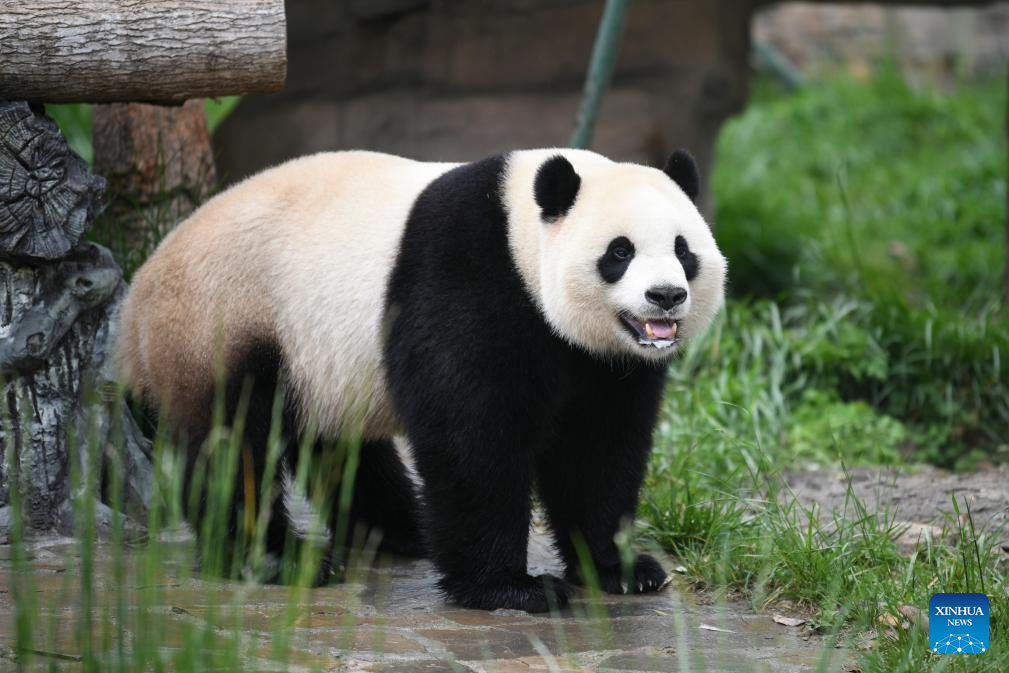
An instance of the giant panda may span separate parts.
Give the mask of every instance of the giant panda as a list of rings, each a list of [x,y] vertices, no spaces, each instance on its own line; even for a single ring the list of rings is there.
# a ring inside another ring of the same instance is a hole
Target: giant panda
[[[276,386],[284,394],[284,461],[295,461],[295,448],[309,424],[322,440],[356,435],[362,441],[351,517],[381,533],[384,547],[393,552],[431,556],[446,599],[470,608],[540,611],[563,605],[580,577],[579,546],[589,550],[601,588],[610,592],[650,592],[662,587],[667,575],[656,560],[642,553],[623,571],[614,535],[634,515],[671,357],[711,321],[722,305],[726,262],[695,203],[700,188],[697,167],[688,152],[674,152],[663,169],[612,161],[588,150],[544,149],[510,152],[463,164],[427,163],[363,150],[315,154],[264,171],[217,195],[168,235],[135,276],[122,313],[120,364],[128,388],[188,439],[191,465],[210,428],[217,370],[225,372],[227,407],[233,410],[243,380],[250,398],[243,439],[261,480]],[[566,575],[532,577],[525,563],[533,492],[544,508]],[[278,547],[293,524],[284,497],[274,500],[267,545]],[[419,494],[391,441],[405,434],[419,478]],[[236,512],[244,489],[236,488]]]

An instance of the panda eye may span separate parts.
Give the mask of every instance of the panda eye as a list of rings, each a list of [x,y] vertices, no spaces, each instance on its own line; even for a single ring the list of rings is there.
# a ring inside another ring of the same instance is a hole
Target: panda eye
[[[625,262],[629,260],[634,256],[635,250],[633,245],[628,238],[621,236],[611,241],[608,247],[607,253],[610,258],[619,262]]]
[[[687,243],[683,236],[677,236],[675,240],[675,253],[681,260],[691,254]]]

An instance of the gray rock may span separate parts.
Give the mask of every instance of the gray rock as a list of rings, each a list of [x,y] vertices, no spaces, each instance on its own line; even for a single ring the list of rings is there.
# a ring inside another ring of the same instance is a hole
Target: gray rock
[[[51,356],[54,350],[82,313],[108,302],[122,281],[122,274],[108,250],[92,243],[84,243],[64,260],[37,267],[18,266],[0,260],[0,277],[5,293],[0,327],[0,374],[7,376],[40,368]]]

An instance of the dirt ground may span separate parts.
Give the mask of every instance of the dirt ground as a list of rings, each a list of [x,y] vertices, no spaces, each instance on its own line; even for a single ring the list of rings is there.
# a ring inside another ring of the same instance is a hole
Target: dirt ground
[[[944,524],[956,521],[951,498],[955,496],[960,508],[960,520],[966,524],[967,504],[978,533],[983,530],[997,536],[1002,552],[1009,554],[1009,527],[1006,523],[1009,512],[1009,466],[993,467],[970,473],[954,473],[922,465],[911,468],[856,468],[848,470],[848,478],[841,469],[818,468],[792,472],[785,476],[786,482],[803,505],[817,504],[823,514],[838,511],[845,506],[849,476],[854,494],[873,512],[891,512],[903,531],[899,539],[902,546],[912,546],[926,535],[941,536]]]

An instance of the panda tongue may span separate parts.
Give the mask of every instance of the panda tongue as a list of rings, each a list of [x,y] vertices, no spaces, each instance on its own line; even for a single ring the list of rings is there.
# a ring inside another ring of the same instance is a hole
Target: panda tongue
[[[673,333],[673,326],[670,322],[663,320],[647,320],[646,325],[650,330],[651,334],[657,339],[670,339]]]

